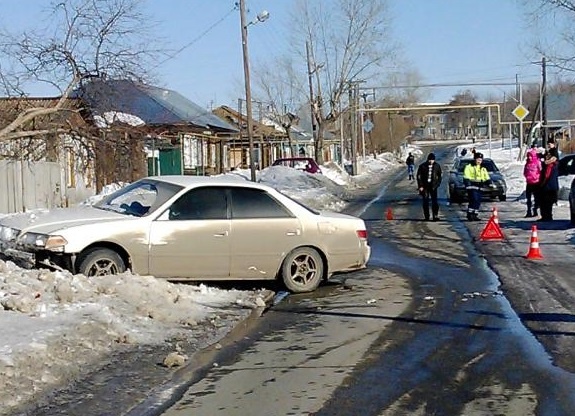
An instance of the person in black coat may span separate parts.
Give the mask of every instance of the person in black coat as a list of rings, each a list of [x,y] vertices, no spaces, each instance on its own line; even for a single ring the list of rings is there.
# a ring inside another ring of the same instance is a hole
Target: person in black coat
[[[559,157],[557,148],[555,146],[555,142],[553,138],[550,138],[548,142],[548,149],[545,153],[541,171],[538,196],[541,218],[536,221],[552,221],[553,217],[552,213],[553,209],[553,205],[557,202],[558,198],[559,183],[558,180],[558,163]]]
[[[433,221],[439,221],[438,211],[439,213],[439,206],[437,198],[437,192],[442,180],[442,173],[440,165],[435,162],[435,157],[434,153],[429,153],[426,162],[419,165],[416,176],[419,192],[423,200],[423,211],[425,220],[429,220],[430,216],[429,207],[431,198],[431,206]]]

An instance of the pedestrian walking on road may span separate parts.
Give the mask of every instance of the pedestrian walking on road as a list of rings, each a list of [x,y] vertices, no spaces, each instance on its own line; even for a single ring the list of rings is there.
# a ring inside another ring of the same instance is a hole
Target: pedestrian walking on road
[[[414,180],[414,171],[415,159],[411,152],[410,151],[406,160],[406,163],[408,171],[408,179],[410,180]]]
[[[429,153],[426,162],[419,165],[417,172],[417,183],[419,192],[422,197],[423,212],[425,220],[430,220],[430,199],[431,201],[431,208],[433,221],[439,221],[439,206],[437,198],[437,192],[442,180],[442,173],[440,165],[435,162],[435,153]]]
[[[479,152],[474,152],[474,162],[466,165],[465,167],[463,176],[469,200],[467,212],[467,219],[470,221],[479,221],[480,219],[478,215],[481,206],[482,194],[481,188],[486,186],[491,183],[490,177],[486,168],[481,166],[483,159],[483,154]]]
[[[539,206],[539,188],[542,166],[538,153],[534,145],[532,145],[530,150],[526,153],[526,160],[523,173],[526,181],[526,187],[525,191],[527,210],[525,217],[527,218],[532,217],[536,217]]]
[[[541,218],[537,221],[552,221],[553,217],[552,213],[553,205],[557,202],[559,186],[558,179],[558,151],[555,146],[555,142],[553,138],[550,138],[548,142],[548,149],[545,153],[542,165],[541,178],[539,186],[539,203]]]

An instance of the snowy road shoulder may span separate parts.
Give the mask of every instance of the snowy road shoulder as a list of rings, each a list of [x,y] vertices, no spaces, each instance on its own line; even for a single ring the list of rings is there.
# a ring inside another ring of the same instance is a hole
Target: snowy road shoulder
[[[136,276],[128,273],[92,279],[67,273],[22,269],[11,263],[0,260],[0,328],[5,328],[0,339],[0,383],[3,387],[0,391],[1,414],[14,407],[45,394],[49,390],[74,378],[93,367],[112,350],[120,344],[159,344],[178,336],[192,337],[197,332],[189,330],[208,322],[213,326],[224,325],[230,316],[247,317],[253,309],[265,306],[267,291],[224,290],[200,285],[175,284],[148,276]]]

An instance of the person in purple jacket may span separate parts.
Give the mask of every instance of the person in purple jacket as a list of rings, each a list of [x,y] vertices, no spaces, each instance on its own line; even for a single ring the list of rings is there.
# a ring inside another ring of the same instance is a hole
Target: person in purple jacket
[[[526,181],[526,190],[525,188],[527,211],[525,217],[536,217],[539,206],[538,196],[541,171],[542,167],[540,158],[534,145],[528,151],[526,155],[526,160],[523,173]]]

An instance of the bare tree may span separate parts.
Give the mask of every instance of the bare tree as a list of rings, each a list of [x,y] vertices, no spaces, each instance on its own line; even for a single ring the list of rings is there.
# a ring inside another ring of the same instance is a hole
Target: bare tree
[[[315,158],[322,164],[324,145],[324,131],[327,123],[336,121],[340,115],[339,109],[340,99],[347,92],[351,82],[366,81],[378,77],[380,73],[391,67],[396,47],[391,41],[387,2],[383,0],[299,0],[293,16],[298,53],[308,61],[308,74],[312,93],[309,99],[314,124],[317,128],[316,132]],[[305,53],[306,43],[310,49],[309,60]]]
[[[567,71],[571,72],[575,71],[575,29],[573,25],[573,20],[575,17],[575,0],[530,0],[525,4],[526,16],[526,20],[529,26],[534,32],[535,38],[533,43],[530,47],[531,52],[527,54],[534,59],[544,56],[548,57],[547,64],[548,68],[552,69],[559,73]],[[536,56],[533,56],[533,51],[535,51]]]
[[[390,73],[383,82],[384,88],[380,99],[391,102],[395,102],[399,105],[412,105],[421,102],[430,97],[431,93],[429,89],[421,86],[423,83],[423,78],[418,70],[410,69],[406,63],[403,70]]]
[[[284,130],[288,139],[288,143],[290,151],[290,156],[295,156],[296,152],[292,136],[292,127],[300,120],[297,116],[297,110],[304,99],[304,80],[295,68],[292,60],[288,57],[280,57],[277,60],[267,64],[262,64],[257,67],[255,71],[255,90],[254,94],[260,100],[269,103],[269,110],[267,116],[275,123],[279,124]]]
[[[154,46],[157,42],[151,32],[152,20],[140,12],[141,0],[66,0],[53,2],[48,12],[48,24],[45,28],[15,33],[0,33],[0,82],[6,95],[19,97],[26,96],[26,87],[35,84],[50,85],[58,95],[51,106],[31,106],[20,111],[16,109],[10,120],[4,120],[0,127],[0,142],[28,137],[43,136],[49,133],[71,133],[73,137],[80,137],[74,126],[46,122],[56,113],[78,112],[82,110],[69,105],[70,93],[85,82],[95,78],[118,77],[126,79],[145,79],[152,62],[162,51]]]

